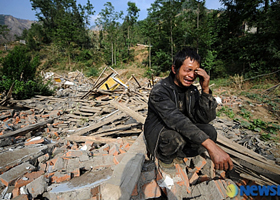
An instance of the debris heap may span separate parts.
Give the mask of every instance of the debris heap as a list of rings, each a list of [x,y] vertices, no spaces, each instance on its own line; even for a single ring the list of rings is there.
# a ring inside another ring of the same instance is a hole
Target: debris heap
[[[160,170],[157,161],[149,160],[146,154],[145,141],[143,135],[143,126],[147,113],[148,96],[153,84],[154,80],[143,79],[139,80],[133,75],[125,81],[113,68],[106,67],[96,80],[87,79],[81,72],[77,71],[66,76],[59,76],[53,73],[46,73],[45,78],[53,82],[58,89],[54,96],[37,96],[31,99],[17,101],[7,98],[0,102],[10,103],[10,107],[1,107],[0,114],[0,194],[2,199],[117,199],[151,199],[155,198],[170,199],[205,199],[209,200],[230,199],[227,190],[230,184],[239,187],[243,185],[280,185],[280,166],[274,163],[277,158],[273,157],[269,150],[273,146],[260,141],[250,149],[240,145],[249,134],[244,134],[237,123],[218,118],[212,122],[218,132],[218,145],[231,155],[235,167],[233,171],[229,172],[214,169],[213,163],[207,153],[195,157],[185,158],[185,164],[176,164],[176,174],[172,176]],[[246,196],[236,195],[235,199],[242,199]],[[254,136],[254,141],[259,141],[258,137]]]

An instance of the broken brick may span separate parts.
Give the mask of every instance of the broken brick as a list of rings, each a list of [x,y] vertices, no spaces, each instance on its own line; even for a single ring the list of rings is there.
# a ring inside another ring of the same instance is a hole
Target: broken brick
[[[137,196],[138,194],[138,185],[136,184],[132,192],[131,196]]]
[[[51,176],[51,182],[54,183],[59,183],[70,180],[71,178],[71,173],[65,173],[59,172],[55,172],[53,176]]]
[[[44,171],[36,171],[38,172],[33,172],[25,174],[23,177],[23,178],[20,179],[15,182],[15,187],[21,187],[26,185],[42,175],[43,173],[44,175]],[[26,180],[23,179],[26,178]]]
[[[160,188],[155,180],[152,180],[152,181],[144,185],[143,185],[142,189],[145,197],[145,199],[153,198],[157,198],[161,196],[161,192]]]
[[[19,187],[15,187],[12,192],[13,198],[14,198],[20,195],[20,191]]]
[[[184,171],[180,166],[179,164],[175,164],[175,165],[177,172],[177,176],[178,174],[181,178],[183,182],[184,180],[184,184],[188,193],[192,192],[190,190],[190,185],[188,177]]]
[[[39,144],[44,142],[45,141],[43,137],[42,139],[34,140],[30,141],[25,143],[26,146],[34,144]]]
[[[196,182],[197,182],[199,177],[196,172],[191,172],[193,173],[189,173],[188,176],[190,184],[193,184],[191,185],[196,184]]]
[[[73,177],[79,177],[80,175],[80,169],[78,168],[72,171]]]

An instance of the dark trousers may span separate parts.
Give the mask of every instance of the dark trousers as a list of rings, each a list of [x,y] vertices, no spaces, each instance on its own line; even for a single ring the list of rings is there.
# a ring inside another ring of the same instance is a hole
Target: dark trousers
[[[168,129],[164,129],[161,133],[160,135],[157,152],[157,158],[163,162],[168,164],[172,163],[173,159],[177,157],[182,158],[186,157],[195,156],[199,154],[204,148],[202,145],[193,143],[193,142],[188,139],[177,132],[173,130]],[[216,142],[217,136],[217,132],[213,126],[209,124],[196,124],[196,126],[208,135],[210,139]]]

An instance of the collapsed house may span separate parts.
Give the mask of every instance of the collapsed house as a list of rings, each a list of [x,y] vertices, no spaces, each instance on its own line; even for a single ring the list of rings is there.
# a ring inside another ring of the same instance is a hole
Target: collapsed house
[[[261,141],[258,136],[250,131],[241,130],[238,122],[217,118],[212,123],[218,131],[218,145],[230,155],[234,163],[234,169],[229,172],[214,169],[213,163],[207,154],[184,159],[185,165],[176,164],[176,176],[171,176],[159,170],[157,161],[149,160],[146,154],[145,141],[143,135],[143,126],[147,113],[147,105],[149,93],[156,80],[143,79],[139,80],[132,74],[125,83],[123,77],[114,69],[106,67],[95,81],[83,76],[82,72],[76,71],[64,76],[48,73],[44,74],[45,78],[52,81],[58,89],[54,96],[39,96],[26,100],[12,100],[8,94],[1,102],[2,105],[11,105],[1,107],[0,116],[0,190],[2,199],[48,199],[52,200],[65,199],[131,199],[135,200],[150,199],[203,199],[208,200],[231,199],[277,199],[280,192],[273,196],[268,193],[254,195],[248,192],[241,195],[240,190],[241,186],[276,186],[280,184],[280,168],[270,151],[276,145]],[[223,98],[221,103],[233,106],[243,103],[240,99]],[[249,148],[241,145],[245,143],[250,143]]]

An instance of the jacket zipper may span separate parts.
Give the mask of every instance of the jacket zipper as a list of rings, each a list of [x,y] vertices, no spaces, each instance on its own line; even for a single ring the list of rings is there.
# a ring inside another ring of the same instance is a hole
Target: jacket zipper
[[[188,113],[189,112],[191,112],[191,108],[192,96],[193,91],[191,91],[190,94],[189,109]]]
[[[175,90],[173,90],[174,95],[175,99],[176,108],[178,108],[176,95]]]

